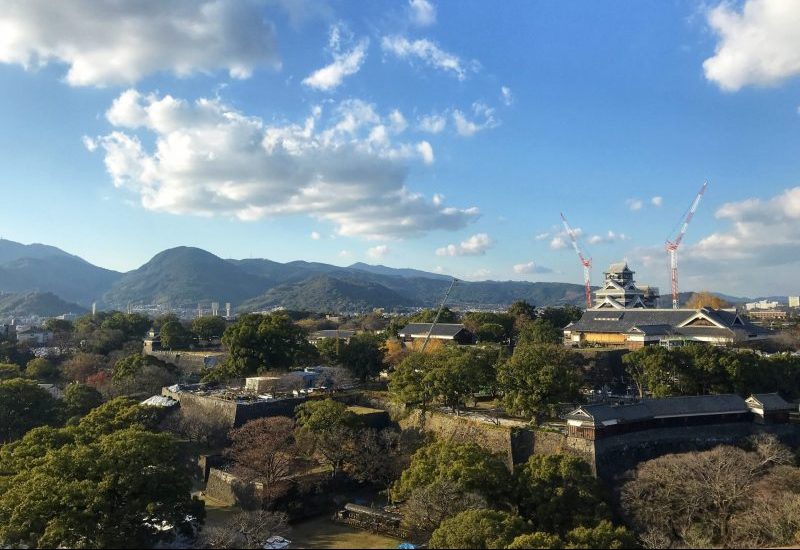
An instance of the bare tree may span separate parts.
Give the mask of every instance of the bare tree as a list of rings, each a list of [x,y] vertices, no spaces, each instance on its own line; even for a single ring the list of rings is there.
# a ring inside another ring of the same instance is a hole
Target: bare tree
[[[266,541],[273,536],[287,536],[289,531],[287,514],[269,512],[261,510],[247,512],[242,512],[235,515],[224,525],[207,529],[200,534],[199,541],[200,548],[214,548],[233,549],[237,548],[250,549],[258,549],[263,548]]]
[[[246,481],[260,481],[263,485],[263,502],[269,502],[283,495],[288,489],[288,482],[284,479],[291,474],[297,453],[294,438],[295,421],[287,417],[271,417],[253,420],[230,432],[231,447],[225,453],[233,462],[236,468],[236,473]]]
[[[467,510],[485,508],[488,504],[482,496],[472,493],[466,493],[455,483],[448,481],[439,481],[429,485],[415,489],[403,506],[403,526],[412,536],[415,540],[426,541],[444,520]]]

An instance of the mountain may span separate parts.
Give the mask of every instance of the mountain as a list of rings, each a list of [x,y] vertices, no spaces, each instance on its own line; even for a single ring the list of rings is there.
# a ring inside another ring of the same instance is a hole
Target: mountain
[[[407,307],[415,305],[415,301],[396,292],[378,283],[353,280],[326,275],[318,275],[297,283],[287,283],[271,289],[262,296],[247,301],[240,306],[240,311],[257,311],[282,306],[289,309],[320,312],[365,311],[380,307],[390,309],[397,307]]]
[[[105,302],[114,307],[123,307],[129,303],[166,304],[176,307],[194,306],[201,301],[213,300],[221,303],[230,302],[236,305],[249,298],[260,295],[276,283],[267,278],[249,272],[202,249],[190,247],[178,247],[161,252],[141,267],[125,274],[113,284],[105,296]]]
[[[100,301],[103,295],[122,274],[95,266],[78,257],[67,253],[57,248],[39,244],[25,245],[3,239],[0,243],[0,292],[17,293],[40,292],[51,292],[68,301],[87,306],[94,301]]]
[[[401,276],[399,277],[412,278],[417,277],[449,281],[453,278],[447,275],[426,272],[421,270],[406,268],[392,268],[381,265],[372,265],[361,262],[358,262],[348,266],[348,268],[380,275]]]
[[[88,310],[77,304],[67,302],[48,292],[46,293],[8,294],[0,295],[0,318],[33,316],[50,317],[68,313],[82,314]]]

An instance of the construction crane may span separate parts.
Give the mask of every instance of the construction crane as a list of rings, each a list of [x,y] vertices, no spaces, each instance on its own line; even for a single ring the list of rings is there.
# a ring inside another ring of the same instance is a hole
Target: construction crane
[[[566,231],[570,238],[574,249],[579,259],[584,271],[584,280],[585,290],[586,308],[590,310],[592,306],[591,279],[591,270],[592,260],[584,255],[579,246],[577,233],[572,229],[563,213],[560,214]]]
[[[676,237],[672,240],[666,240],[666,249],[670,257],[671,284],[672,290],[672,305],[673,309],[679,309],[679,298],[677,256],[678,249],[681,244],[687,229],[707,188],[708,182],[705,181],[696,196],[685,216],[684,220]]]
[[[445,304],[455,285],[458,280],[454,277],[440,305],[434,320],[429,329],[421,349],[421,352],[424,352],[428,344],[433,330],[435,326],[438,322],[441,314],[445,306]]]

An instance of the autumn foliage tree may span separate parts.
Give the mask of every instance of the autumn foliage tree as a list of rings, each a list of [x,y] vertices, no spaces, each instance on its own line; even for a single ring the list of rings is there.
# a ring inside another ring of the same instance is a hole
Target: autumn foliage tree
[[[699,309],[705,307],[715,309],[721,309],[730,307],[732,305],[720,297],[708,291],[700,291],[692,294],[685,304],[685,307],[691,309]]]

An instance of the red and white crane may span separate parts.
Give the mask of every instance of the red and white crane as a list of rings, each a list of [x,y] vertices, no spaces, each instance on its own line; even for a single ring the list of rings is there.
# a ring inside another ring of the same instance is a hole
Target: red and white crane
[[[671,282],[672,290],[672,305],[673,309],[679,309],[679,300],[677,256],[678,249],[685,235],[687,229],[707,188],[708,183],[706,180],[697,194],[688,211],[677,235],[673,240],[666,240],[666,249],[670,257]]]
[[[560,214],[566,231],[570,238],[574,249],[579,259],[584,271],[585,296],[587,309],[591,309],[592,305],[591,282],[591,270],[592,260],[584,255],[578,243],[578,234],[572,229],[563,213]]]

